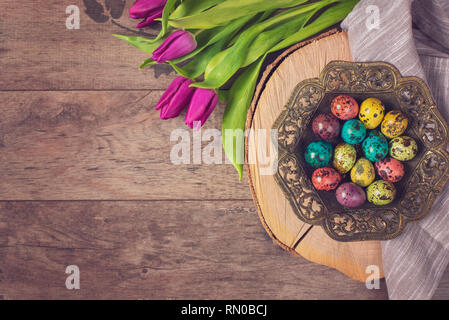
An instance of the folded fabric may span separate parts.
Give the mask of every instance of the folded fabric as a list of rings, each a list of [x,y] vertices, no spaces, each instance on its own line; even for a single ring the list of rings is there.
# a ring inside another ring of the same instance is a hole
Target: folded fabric
[[[386,61],[396,66],[403,76],[417,76],[427,82],[442,115],[449,121],[449,0],[403,0],[399,1],[383,0],[362,0],[342,23],[342,28],[348,31],[351,51],[355,61]],[[382,242],[383,267],[390,299],[431,299],[449,262],[449,185],[446,185],[428,216],[419,222],[409,224],[398,238]]]

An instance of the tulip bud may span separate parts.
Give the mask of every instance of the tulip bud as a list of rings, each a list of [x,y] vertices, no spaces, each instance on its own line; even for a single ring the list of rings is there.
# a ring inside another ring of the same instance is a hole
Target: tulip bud
[[[182,30],[178,30],[173,33],[153,52],[152,59],[159,63],[163,63],[183,56],[191,52],[196,49],[197,44],[192,34],[186,31]]]
[[[193,128],[194,122],[198,122],[196,128],[198,131],[200,127],[203,126],[206,121],[216,106],[218,102],[218,96],[214,90],[198,88],[193,95],[188,109],[186,115],[185,120],[185,124],[189,126],[192,130]]]
[[[156,21],[154,20],[162,17],[162,13],[167,0],[137,0],[131,7],[129,10],[130,17],[134,19],[145,19],[135,27],[137,28],[142,28],[152,24]]]
[[[160,117],[162,119],[168,119],[177,117],[185,108],[189,106],[192,96],[196,89],[189,87],[193,81],[184,77],[180,76],[175,79],[170,85],[164,93],[156,106],[156,110],[161,110]]]

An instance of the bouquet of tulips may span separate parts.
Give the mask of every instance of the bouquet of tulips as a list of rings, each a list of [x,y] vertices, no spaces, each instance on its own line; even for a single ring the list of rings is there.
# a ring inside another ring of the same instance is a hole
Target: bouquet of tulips
[[[343,20],[359,0],[324,0],[318,1],[296,0],[137,0],[129,11],[131,18],[141,20],[136,28],[144,28],[158,21],[162,24],[160,33],[153,39],[136,36],[115,35],[139,49],[148,53],[150,57],[141,64],[140,68],[159,63],[167,63],[179,74],[163,95],[156,107],[162,119],[168,119],[177,117],[187,108],[185,123],[191,128],[199,129],[206,121],[220,100],[226,103],[222,124],[222,133],[226,130],[244,130],[247,111],[250,105],[262,63],[268,54],[285,48],[301,41]],[[224,151],[242,177],[244,145],[243,135],[239,135],[242,141],[227,138],[222,134]]]

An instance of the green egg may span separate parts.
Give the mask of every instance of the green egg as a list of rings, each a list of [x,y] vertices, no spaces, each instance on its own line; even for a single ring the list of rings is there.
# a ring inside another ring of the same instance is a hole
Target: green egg
[[[334,157],[333,164],[334,168],[342,174],[349,172],[354,165],[356,161],[356,152],[355,148],[351,145],[346,143],[341,144],[337,145],[334,151]]]
[[[391,140],[389,144],[390,152],[391,157],[400,161],[408,161],[412,159],[417,155],[418,151],[418,147],[416,142],[413,138],[406,136],[401,136],[395,138]]]
[[[367,198],[369,202],[373,203],[375,205],[385,205],[391,203],[394,199],[396,195],[396,190],[393,184],[387,181],[381,180],[377,180],[368,186],[367,191],[366,189],[367,194]]]

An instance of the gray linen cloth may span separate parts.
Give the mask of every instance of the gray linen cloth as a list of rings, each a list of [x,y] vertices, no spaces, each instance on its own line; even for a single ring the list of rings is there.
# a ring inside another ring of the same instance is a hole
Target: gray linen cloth
[[[361,0],[351,13],[342,23],[342,28],[348,31],[351,51],[355,61],[386,61],[396,66],[404,76],[418,76],[427,82],[442,115],[449,121],[449,0]],[[431,299],[449,262],[449,183],[436,200],[431,212],[427,217],[418,222],[408,224],[402,235],[395,239],[382,242],[382,250],[383,264],[388,292],[390,299]],[[375,17],[378,11],[379,25],[375,29]]]

